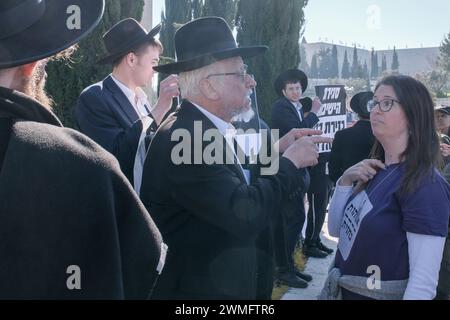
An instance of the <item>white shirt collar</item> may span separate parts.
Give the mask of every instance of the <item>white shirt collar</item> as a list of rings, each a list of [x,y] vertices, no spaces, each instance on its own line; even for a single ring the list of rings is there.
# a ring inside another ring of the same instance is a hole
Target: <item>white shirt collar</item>
[[[224,136],[226,135],[235,133],[236,130],[232,124],[225,121],[221,119],[205,109],[196,104],[191,101],[189,102],[191,103],[201,111],[218,129],[220,133]]]
[[[148,97],[143,90],[139,87],[136,90],[136,92],[134,92],[125,85],[119,80],[117,79],[111,74],[111,77],[113,80],[126,96],[134,108],[136,109],[136,95],[140,103],[145,104],[148,98]]]
[[[301,103],[299,102],[301,101],[294,102],[290,101],[294,106],[296,109],[301,109],[302,107]]]

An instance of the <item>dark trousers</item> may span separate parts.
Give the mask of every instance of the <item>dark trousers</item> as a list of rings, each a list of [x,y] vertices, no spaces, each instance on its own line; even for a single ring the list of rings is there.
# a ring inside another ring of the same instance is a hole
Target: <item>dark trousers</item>
[[[326,211],[329,199],[329,194],[331,187],[331,182],[326,172],[326,163],[319,163],[318,165],[310,170],[311,182],[308,192],[308,196],[309,206],[307,218],[307,224],[305,240],[305,245],[315,245],[320,239],[320,233],[325,219]]]
[[[274,241],[275,261],[278,272],[281,273],[285,272],[294,268],[293,254],[301,234],[306,217],[305,216],[305,210],[303,200],[305,194],[301,194],[295,199],[290,201],[289,205],[285,206],[281,215],[274,225]]]

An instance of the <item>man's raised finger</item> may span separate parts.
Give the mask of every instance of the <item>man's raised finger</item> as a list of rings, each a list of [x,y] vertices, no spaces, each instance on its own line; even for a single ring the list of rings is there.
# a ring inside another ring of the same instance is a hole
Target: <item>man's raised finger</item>
[[[295,138],[300,138],[306,136],[310,136],[321,135],[323,132],[319,130],[311,129],[306,129],[302,128],[304,129],[293,129],[289,132],[292,134],[294,134]]]
[[[309,138],[315,143],[332,143],[333,141],[333,139],[331,138],[319,136],[313,136]]]

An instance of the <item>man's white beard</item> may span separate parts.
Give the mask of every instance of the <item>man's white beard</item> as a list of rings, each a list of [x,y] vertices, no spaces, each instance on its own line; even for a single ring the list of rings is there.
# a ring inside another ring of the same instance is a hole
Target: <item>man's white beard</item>
[[[249,109],[233,117],[231,121],[234,122],[244,122],[246,123],[250,121],[255,115],[255,113],[252,107],[249,108]]]

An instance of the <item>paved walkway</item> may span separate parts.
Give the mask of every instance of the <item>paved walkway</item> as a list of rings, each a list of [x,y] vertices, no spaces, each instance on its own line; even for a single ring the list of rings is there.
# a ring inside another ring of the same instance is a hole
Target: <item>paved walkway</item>
[[[305,289],[291,288],[288,291],[282,298],[282,300],[316,300],[322,289],[324,283],[326,279],[329,267],[331,263],[334,258],[334,253],[326,258],[308,258],[308,260],[304,272],[313,275],[313,280],[309,284],[308,288]],[[336,251],[337,242],[337,238],[333,238],[328,234],[327,223],[327,216],[324,225],[322,229],[321,237],[322,241],[326,246],[331,248]]]

